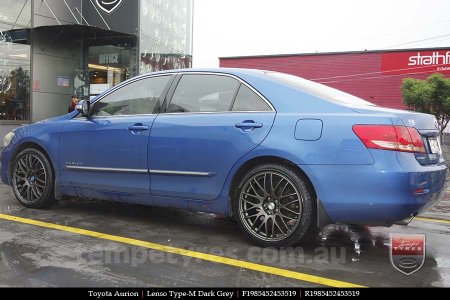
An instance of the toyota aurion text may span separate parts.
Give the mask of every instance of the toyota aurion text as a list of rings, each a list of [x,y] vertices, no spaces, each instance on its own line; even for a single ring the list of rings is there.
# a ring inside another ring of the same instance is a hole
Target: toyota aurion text
[[[362,224],[384,226],[407,223],[419,213],[441,200],[446,188],[447,165],[442,156],[439,134],[435,117],[427,114],[384,108],[332,88],[294,76],[270,71],[219,68],[175,70],[146,74],[127,80],[89,101],[80,101],[72,113],[17,128],[6,136],[1,157],[1,180],[12,187],[19,202],[29,208],[45,208],[66,197],[77,197],[192,210],[234,217],[245,235],[260,246],[285,246],[295,244],[328,223]]]

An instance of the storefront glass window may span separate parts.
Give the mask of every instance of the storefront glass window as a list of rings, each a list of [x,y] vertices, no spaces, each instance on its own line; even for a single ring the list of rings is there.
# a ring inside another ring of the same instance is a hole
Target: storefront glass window
[[[28,44],[28,38],[27,29],[31,24],[31,0],[4,0],[0,8],[0,122],[7,120],[14,121],[30,121],[30,47]]]
[[[110,88],[119,84],[119,83],[137,75],[137,69],[136,64],[137,60],[136,55],[136,37],[124,37],[111,40],[109,45],[89,46],[88,61],[88,68],[89,72],[88,76],[90,99]]]
[[[140,74],[161,70],[184,68],[188,68],[192,66],[192,15],[193,5],[192,0],[141,0],[140,19]]]

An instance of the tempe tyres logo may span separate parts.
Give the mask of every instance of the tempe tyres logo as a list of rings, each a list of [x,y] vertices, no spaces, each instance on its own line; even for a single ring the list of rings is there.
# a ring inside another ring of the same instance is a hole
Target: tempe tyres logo
[[[425,261],[425,235],[421,234],[390,234],[390,260],[395,269],[406,275],[410,275],[419,270],[423,265]]]
[[[118,8],[121,4],[123,0],[96,0],[96,3],[99,8],[105,12],[109,14],[111,13]]]

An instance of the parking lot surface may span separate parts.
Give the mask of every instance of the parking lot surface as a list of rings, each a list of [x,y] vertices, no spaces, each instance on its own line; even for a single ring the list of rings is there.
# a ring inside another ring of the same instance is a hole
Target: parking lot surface
[[[0,184],[0,286],[126,286],[171,287],[277,287],[370,286],[437,287],[450,286],[450,202],[449,197],[432,210],[406,226],[393,226],[389,228],[340,225],[329,225],[315,238],[306,241],[295,247],[279,249],[256,247],[245,239],[233,221],[216,215],[164,208],[149,207],[92,200],[73,199],[62,201],[50,209],[40,210],[23,208],[16,200],[10,187]],[[422,233],[426,235],[426,261],[419,271],[409,276],[403,275],[391,266],[389,255],[389,233]]]

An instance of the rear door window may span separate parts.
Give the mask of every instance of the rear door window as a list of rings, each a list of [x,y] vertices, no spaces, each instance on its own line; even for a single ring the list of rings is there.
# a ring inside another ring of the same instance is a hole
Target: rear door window
[[[231,104],[240,83],[236,79],[227,76],[203,74],[186,74],[181,77],[168,108],[168,113],[199,112],[225,112],[230,110]]]

